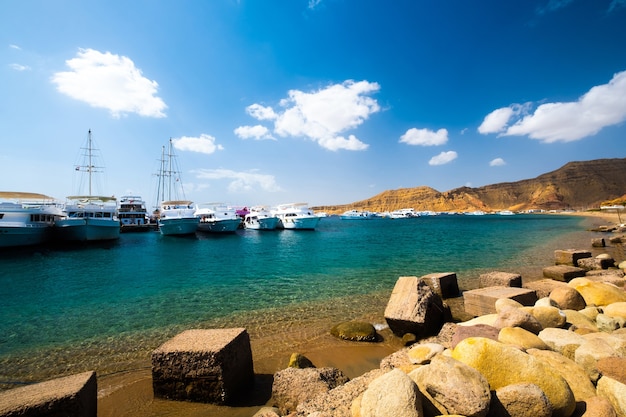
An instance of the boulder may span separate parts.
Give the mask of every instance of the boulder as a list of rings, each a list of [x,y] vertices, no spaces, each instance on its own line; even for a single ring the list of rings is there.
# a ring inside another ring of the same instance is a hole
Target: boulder
[[[520,347],[525,350],[530,349],[539,349],[548,350],[549,348],[537,335],[519,327],[504,327],[499,331],[498,340],[502,343]]]
[[[490,407],[490,415],[495,416],[520,417],[551,417],[553,412],[552,405],[540,387],[534,384],[528,383],[518,383],[509,385],[495,390]]]
[[[500,313],[506,309],[511,308],[520,308],[524,306],[519,302],[512,299],[506,298],[500,298],[496,300],[495,305],[494,304],[496,313]]]
[[[626,357],[610,357],[597,360],[597,367],[600,372],[603,376],[607,376],[623,384],[626,384]]]
[[[522,278],[520,274],[511,273],[505,272],[494,271],[484,274],[480,274],[479,279],[479,284],[480,288],[485,288],[494,286],[515,287],[522,287]]]
[[[166,342],[152,352],[152,375],[154,396],[160,398],[222,404],[228,404],[252,386],[254,378],[252,355],[249,336],[245,328],[232,328],[230,329],[195,329],[184,331]]]
[[[533,315],[522,309],[509,308],[499,313],[498,317],[494,323],[494,327],[501,329],[505,327],[519,327],[535,334],[538,334],[543,328],[541,324]]]
[[[595,282],[585,278],[577,278],[567,283],[573,288],[577,290],[583,297],[587,305],[605,306],[617,302],[626,302],[626,292],[623,290],[613,285],[600,282]]]
[[[417,385],[423,396],[423,406],[425,414],[430,415],[442,414],[446,415],[455,414],[471,417],[482,417],[487,415],[491,398],[489,383],[480,373],[473,368],[459,361],[444,355],[436,355],[429,364],[418,368],[411,372],[409,376]]]
[[[621,328],[626,327],[626,319],[621,317],[611,317],[601,313],[596,316],[596,324],[599,330],[603,332],[611,332],[617,329]]]
[[[575,408],[574,396],[566,381],[554,370],[537,359],[513,347],[484,338],[469,338],[459,343],[450,353],[453,358],[465,363],[477,370],[487,379],[491,388],[495,390],[512,384],[523,383],[532,383],[538,386],[545,393],[553,407],[553,417],[570,417]]]
[[[497,342],[499,334],[499,329],[493,326],[482,324],[479,324],[471,326],[458,326],[452,338],[449,348],[453,348],[461,341],[470,337],[483,337],[491,339]]]
[[[28,417],[51,416],[78,417],[97,417],[97,386],[96,373],[92,371],[82,373],[63,377],[0,392],[0,416],[15,416]]]
[[[589,398],[583,402],[584,406],[584,412],[580,417],[618,417],[618,416],[609,400],[605,398],[597,396]]]
[[[551,291],[549,297],[554,301],[555,301],[559,308],[563,310],[569,309],[574,310],[581,310],[586,307],[586,303],[584,299],[580,293],[573,288],[568,286],[561,286]]]
[[[566,317],[566,321],[575,329],[586,329],[593,332],[597,332],[598,330],[595,320],[592,319],[586,314],[573,310],[562,310]],[[591,310],[580,310],[590,312]]]
[[[534,290],[536,293],[538,298],[548,297],[555,288],[567,286],[566,282],[561,281],[550,278],[544,278],[523,283],[523,288]]]
[[[566,314],[558,308],[551,306],[535,306],[530,310],[530,314],[537,319],[537,321],[541,324],[542,328],[554,327],[561,328],[565,326],[566,322]]]
[[[301,369],[306,368],[315,368],[315,365],[305,356],[299,353],[292,353],[288,365],[288,367]]]
[[[327,392],[317,395],[313,398],[297,405],[297,417],[313,416],[352,417],[351,409],[354,403],[361,403],[357,400],[367,388],[370,382],[388,372],[381,369],[375,369],[334,388]]]
[[[597,248],[601,247],[605,247],[606,245],[604,238],[592,238],[591,241],[591,246]]]
[[[598,360],[613,357],[620,357],[617,351],[605,341],[601,339],[587,339],[583,338],[583,342],[575,351],[574,361],[586,371],[592,382],[596,382],[600,376],[600,374],[597,365]]]
[[[442,300],[424,281],[414,277],[400,277],[395,285],[384,313],[385,320],[394,334],[401,337],[406,333],[414,333],[418,339],[437,334],[446,320],[450,315],[444,306]]]
[[[257,411],[252,417],[280,417],[278,408],[274,407],[263,407]]]
[[[414,345],[406,352],[412,364],[423,364],[427,363],[436,355],[441,353],[446,349],[442,345],[435,343],[424,343],[420,344]]]
[[[596,392],[595,388],[584,369],[577,364],[572,360],[556,352],[549,350],[529,349],[527,353],[543,362],[561,375],[567,382],[574,395],[575,400],[578,402],[584,401],[595,396]]]
[[[548,328],[542,330],[538,335],[539,338],[550,347],[550,349],[558,353],[567,357],[566,351],[571,349],[572,355],[571,359],[573,359],[573,352],[577,348],[584,342],[584,338],[580,335],[568,330],[553,328]]]
[[[598,396],[606,398],[610,402],[618,416],[621,417],[626,416],[626,385],[607,376],[602,376],[597,383],[597,390]]]
[[[606,306],[603,310],[603,314],[612,318],[618,317],[626,319],[626,302],[616,302]]]
[[[417,385],[403,372],[396,368],[372,381],[367,388],[360,399],[359,412],[361,417],[395,417],[399,416],[408,417],[422,417],[422,404]]]
[[[272,405],[278,408],[280,415],[285,415],[290,413],[296,411],[298,405],[314,398],[315,396],[327,393],[332,389],[349,381],[348,377],[343,374],[343,372],[335,368],[325,367],[327,368],[305,368],[301,369],[293,368],[286,368],[274,374],[274,380],[272,386]]]
[[[591,257],[591,252],[582,250],[570,249],[565,250],[555,250],[554,254],[555,256],[555,265],[566,265],[577,266],[578,260]]]
[[[333,336],[346,340],[357,341],[374,342],[378,341],[378,335],[374,326],[368,322],[354,321],[350,321],[337,324],[332,328],[330,332]]]
[[[556,265],[543,268],[543,277],[562,282],[568,282],[575,278],[585,276],[586,271],[585,269],[568,265]]]
[[[446,272],[444,273],[434,273],[425,275],[419,278],[425,281],[434,292],[443,299],[450,298],[454,298],[460,295],[456,273],[450,272]]]

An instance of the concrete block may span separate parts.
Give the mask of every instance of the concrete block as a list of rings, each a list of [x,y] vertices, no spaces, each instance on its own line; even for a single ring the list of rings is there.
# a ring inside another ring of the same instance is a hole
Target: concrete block
[[[245,328],[231,328],[229,329],[196,329],[184,331],[171,339],[152,352],[152,367],[153,389],[155,397],[170,399],[209,403],[222,405],[231,403],[252,386],[254,380],[253,363],[249,336]]]
[[[459,288],[456,273],[452,272],[445,272],[443,273],[433,273],[422,276],[420,279],[424,280],[433,291],[443,299],[450,298],[454,298],[459,296]]]
[[[503,287],[491,287],[465,291],[463,294],[465,312],[474,316],[479,316],[496,313],[495,302],[501,298],[506,298],[514,300],[525,306],[532,306],[538,300],[535,291],[529,289],[512,287]]]
[[[90,371],[17,388],[0,392],[0,417],[18,416],[23,417],[97,417],[97,381],[95,372]]]
[[[578,260],[591,257],[591,252],[582,250],[570,249],[565,250],[555,250],[554,254],[555,256],[555,265],[563,265],[578,266]]]
[[[582,268],[566,265],[556,265],[543,268],[543,277],[548,278],[563,282],[568,282],[575,278],[585,276],[586,270]]]
[[[484,288],[496,286],[515,287],[522,287],[522,278],[520,274],[511,273],[505,272],[494,271],[480,275],[479,287]]]

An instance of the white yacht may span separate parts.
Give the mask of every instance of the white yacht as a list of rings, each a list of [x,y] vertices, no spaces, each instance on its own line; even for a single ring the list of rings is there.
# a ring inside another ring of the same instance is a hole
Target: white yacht
[[[362,211],[354,209],[352,210],[348,210],[341,214],[340,218],[343,220],[369,220],[377,217],[376,214],[369,211]]]
[[[157,196],[157,201],[160,201],[158,217],[158,224],[159,230],[162,235],[188,235],[196,233],[199,221],[199,218],[195,216],[195,206],[193,202],[185,198],[181,180],[174,153],[172,140],[170,138],[168,153],[165,155],[165,147],[162,147],[161,168],[158,175],[159,181]],[[183,195],[183,198],[177,198],[178,195]]]
[[[0,192],[0,247],[12,247],[36,245],[45,243],[52,238],[53,225],[63,214],[58,204],[53,198],[41,194],[21,192]]]
[[[275,230],[278,225],[279,219],[274,215],[265,207],[261,206],[257,206],[251,208],[249,212],[245,215],[243,223],[246,229],[261,230]]]
[[[202,232],[223,233],[235,232],[240,227],[242,219],[237,213],[235,209],[222,203],[204,203],[198,205],[195,212],[195,216],[199,219],[197,229]]]
[[[140,196],[132,195],[120,196],[117,214],[121,224],[121,232],[140,231],[146,231],[152,229],[147,211],[145,202]]]
[[[88,193],[68,197],[63,210],[65,216],[55,222],[56,239],[63,241],[97,241],[118,239],[120,234],[120,222],[117,216],[117,201],[115,197],[111,196],[94,195],[92,191],[92,178],[95,173],[102,172],[102,167],[95,165],[97,157],[93,143],[91,129],[89,131],[82,163],[76,166],[75,171],[81,173],[81,180],[87,177]]]
[[[307,203],[289,203],[280,205],[271,211],[274,216],[278,217],[279,221],[277,227],[282,229],[305,230],[314,230],[321,219],[314,214],[313,210],[309,208]]]
[[[419,217],[419,213],[418,213],[412,208],[405,208],[403,209],[395,210],[388,214],[391,219],[403,219]]]

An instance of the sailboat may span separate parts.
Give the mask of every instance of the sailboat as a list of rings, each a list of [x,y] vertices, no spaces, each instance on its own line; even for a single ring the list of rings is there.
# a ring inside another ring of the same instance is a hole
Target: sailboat
[[[158,217],[158,227],[162,235],[187,235],[194,234],[197,228],[200,219],[195,216],[195,207],[193,202],[185,198],[183,189],[175,159],[172,140],[170,138],[168,151],[165,155],[165,147],[162,148],[161,167],[159,175],[159,184],[157,194],[157,201],[160,201]],[[179,192],[182,197],[180,199]]]
[[[88,185],[88,193],[67,197],[63,209],[64,216],[55,222],[56,239],[67,241],[98,241],[119,239],[120,230],[120,222],[117,216],[117,201],[115,197],[94,195],[92,189],[93,174],[101,172],[102,167],[94,165],[96,157],[92,137],[91,128],[88,132],[87,145],[84,149],[83,162],[74,169],[87,177]]]

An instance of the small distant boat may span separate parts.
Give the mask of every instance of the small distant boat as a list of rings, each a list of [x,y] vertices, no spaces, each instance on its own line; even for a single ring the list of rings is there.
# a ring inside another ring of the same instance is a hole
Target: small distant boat
[[[146,207],[145,201],[139,196],[128,195],[120,197],[117,215],[121,225],[121,232],[134,232],[151,230],[153,226],[150,222]]]
[[[412,208],[405,208],[403,209],[395,210],[389,213],[389,217],[392,219],[404,219],[420,217],[418,213]]]
[[[477,211],[467,212],[466,211],[465,215],[480,216],[485,215],[485,212],[480,210],[475,210]]]
[[[319,222],[321,218],[315,215],[313,210],[309,208],[307,203],[288,203],[286,204],[279,205],[270,212],[279,219],[278,226],[279,229],[302,230],[314,230]]]
[[[278,225],[279,219],[274,215],[266,208],[261,206],[257,206],[251,208],[249,212],[245,215],[243,223],[246,229],[259,230],[275,230]]]
[[[195,207],[193,202],[184,198],[184,192],[180,178],[180,174],[175,159],[172,140],[170,138],[168,151],[165,155],[165,147],[162,147],[161,168],[158,175],[159,179],[159,183],[157,197],[157,201],[161,201],[158,210],[158,226],[159,230],[162,235],[188,235],[196,233],[199,221],[199,218],[195,216]],[[177,198],[179,194],[182,194],[183,198]]]
[[[52,238],[53,224],[63,215],[60,206],[53,198],[41,194],[21,192],[0,192],[0,247],[13,247],[37,245],[48,242]]]
[[[197,226],[198,230],[203,232],[220,233],[230,233],[234,232],[240,227],[242,219],[234,208],[229,207],[225,204],[221,203],[204,203],[198,205],[195,212],[195,216],[200,220]]]
[[[101,167],[94,165],[96,157],[91,131],[89,129],[86,150],[82,164],[75,167],[75,171],[87,173],[88,193],[84,195],[68,196],[63,211],[65,216],[55,222],[56,238],[62,241],[101,241],[118,239],[120,232],[120,222],[117,216],[117,201],[115,197],[96,195],[92,194],[92,175],[100,171]]]
[[[502,210],[496,213],[499,215],[507,216],[514,215],[515,215],[515,213],[509,210]]]
[[[362,211],[354,209],[355,210],[349,210],[344,212],[340,217],[343,220],[369,220],[377,217],[378,216],[374,213],[367,211]]]

